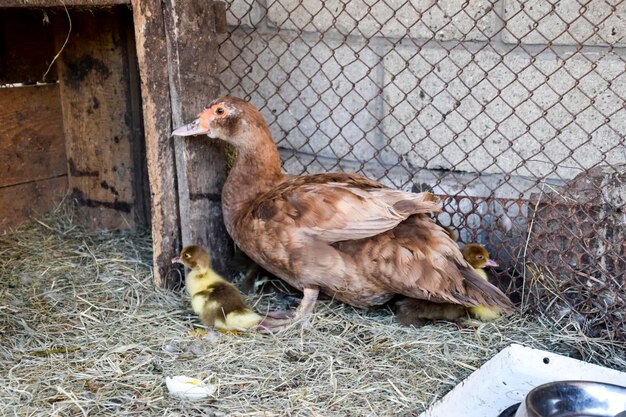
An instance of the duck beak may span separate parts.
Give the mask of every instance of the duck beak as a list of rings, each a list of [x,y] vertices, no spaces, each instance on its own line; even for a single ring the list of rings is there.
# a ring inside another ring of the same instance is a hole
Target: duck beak
[[[171,262],[172,264],[181,263],[182,265],[182,262],[179,256],[178,256],[171,258]]]
[[[176,129],[172,132],[172,136],[190,136],[204,134],[208,134],[208,128],[205,123],[201,123],[203,119],[198,118],[193,121],[187,124]]]
[[[486,263],[486,266],[497,267],[500,265],[495,261],[492,259],[488,259]]]

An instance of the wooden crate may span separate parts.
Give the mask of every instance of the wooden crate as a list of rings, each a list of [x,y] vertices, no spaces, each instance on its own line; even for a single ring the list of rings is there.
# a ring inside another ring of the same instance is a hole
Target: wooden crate
[[[0,6],[0,106],[0,169],[3,175],[0,184],[0,233],[26,220],[36,213],[48,210],[67,194],[77,204],[79,217],[84,224],[94,229],[131,228],[151,225],[153,238],[155,283],[160,286],[177,286],[181,275],[172,268],[170,261],[183,244],[198,243],[208,246],[214,256],[216,269],[223,272],[229,269],[234,248],[222,222],[219,196],[226,172],[223,154],[218,146],[197,138],[174,140],[170,136],[173,128],[194,117],[205,104],[219,94],[216,59],[209,59],[217,52],[217,29],[225,23],[224,4],[217,2],[196,0],[183,2],[151,0],[67,0],[61,4],[55,0],[4,0]]]
[[[0,138],[1,158],[3,174],[0,184],[1,217],[0,226],[5,229],[20,223],[35,213],[48,209],[64,196],[66,191],[79,207],[81,221],[91,228],[127,228],[145,224],[147,218],[145,161],[141,113],[131,12],[127,7],[113,7],[108,9],[68,11],[73,26],[70,33],[68,15],[62,10],[30,9],[0,9],[2,54],[0,80],[5,87],[0,90],[0,117],[3,127]],[[52,63],[55,53],[63,47],[56,63]]]

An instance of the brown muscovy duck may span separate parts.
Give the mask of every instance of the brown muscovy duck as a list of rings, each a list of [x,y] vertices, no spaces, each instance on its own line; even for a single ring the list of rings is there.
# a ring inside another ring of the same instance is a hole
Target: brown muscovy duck
[[[508,310],[512,308],[511,302],[501,291],[479,277],[464,259],[456,244],[444,229],[436,224],[429,215],[440,211],[437,197],[429,193],[412,193],[388,188],[380,183],[353,173],[336,173],[290,176],[282,172],[278,149],[260,112],[248,102],[234,97],[223,97],[210,103],[196,120],[173,131],[174,136],[206,135],[210,138],[226,141],[237,149],[237,155],[222,192],[222,204],[224,219],[228,232],[239,247],[258,264],[304,293],[302,302],[296,311],[296,319],[311,315],[320,290],[336,299],[356,307],[383,305],[397,293],[413,298],[465,306],[486,305]]]

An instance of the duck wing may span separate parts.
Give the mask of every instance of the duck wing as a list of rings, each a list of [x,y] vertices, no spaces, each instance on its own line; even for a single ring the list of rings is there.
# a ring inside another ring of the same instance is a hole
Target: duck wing
[[[348,241],[335,244],[335,248],[355,259],[356,265],[367,265],[368,272],[397,293],[411,298],[464,305],[468,307],[479,305],[495,306],[509,311],[512,305],[509,299],[499,289],[488,282],[481,279],[464,259],[457,245],[449,236],[447,232],[427,216],[418,214],[409,218],[391,231],[362,241]]]
[[[412,215],[440,211],[438,198],[430,193],[411,193],[386,188],[379,183],[354,174],[318,174],[289,178],[277,187],[256,199],[252,205],[251,216],[257,220],[285,225],[298,229],[299,233],[319,241],[330,243],[368,238],[392,229]]]

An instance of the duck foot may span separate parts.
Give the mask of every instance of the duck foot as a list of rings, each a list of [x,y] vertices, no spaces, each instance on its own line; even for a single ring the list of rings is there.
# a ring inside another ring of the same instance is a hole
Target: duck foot
[[[257,327],[264,331],[275,332],[286,329],[292,325],[297,323],[304,327],[310,327],[310,317],[312,316],[319,293],[319,288],[316,286],[310,286],[303,289],[303,298],[301,303],[295,311],[295,313],[291,311],[282,311],[268,312],[265,318]],[[284,317],[291,317],[291,319],[287,319]]]
[[[266,318],[267,317],[275,319],[288,319],[293,317],[294,313],[294,311],[290,310],[278,310],[276,311],[269,311],[264,314]]]
[[[286,319],[274,318],[266,316],[261,322],[251,329],[256,330],[266,333],[274,333],[282,330],[288,327],[292,322],[290,319]]]

